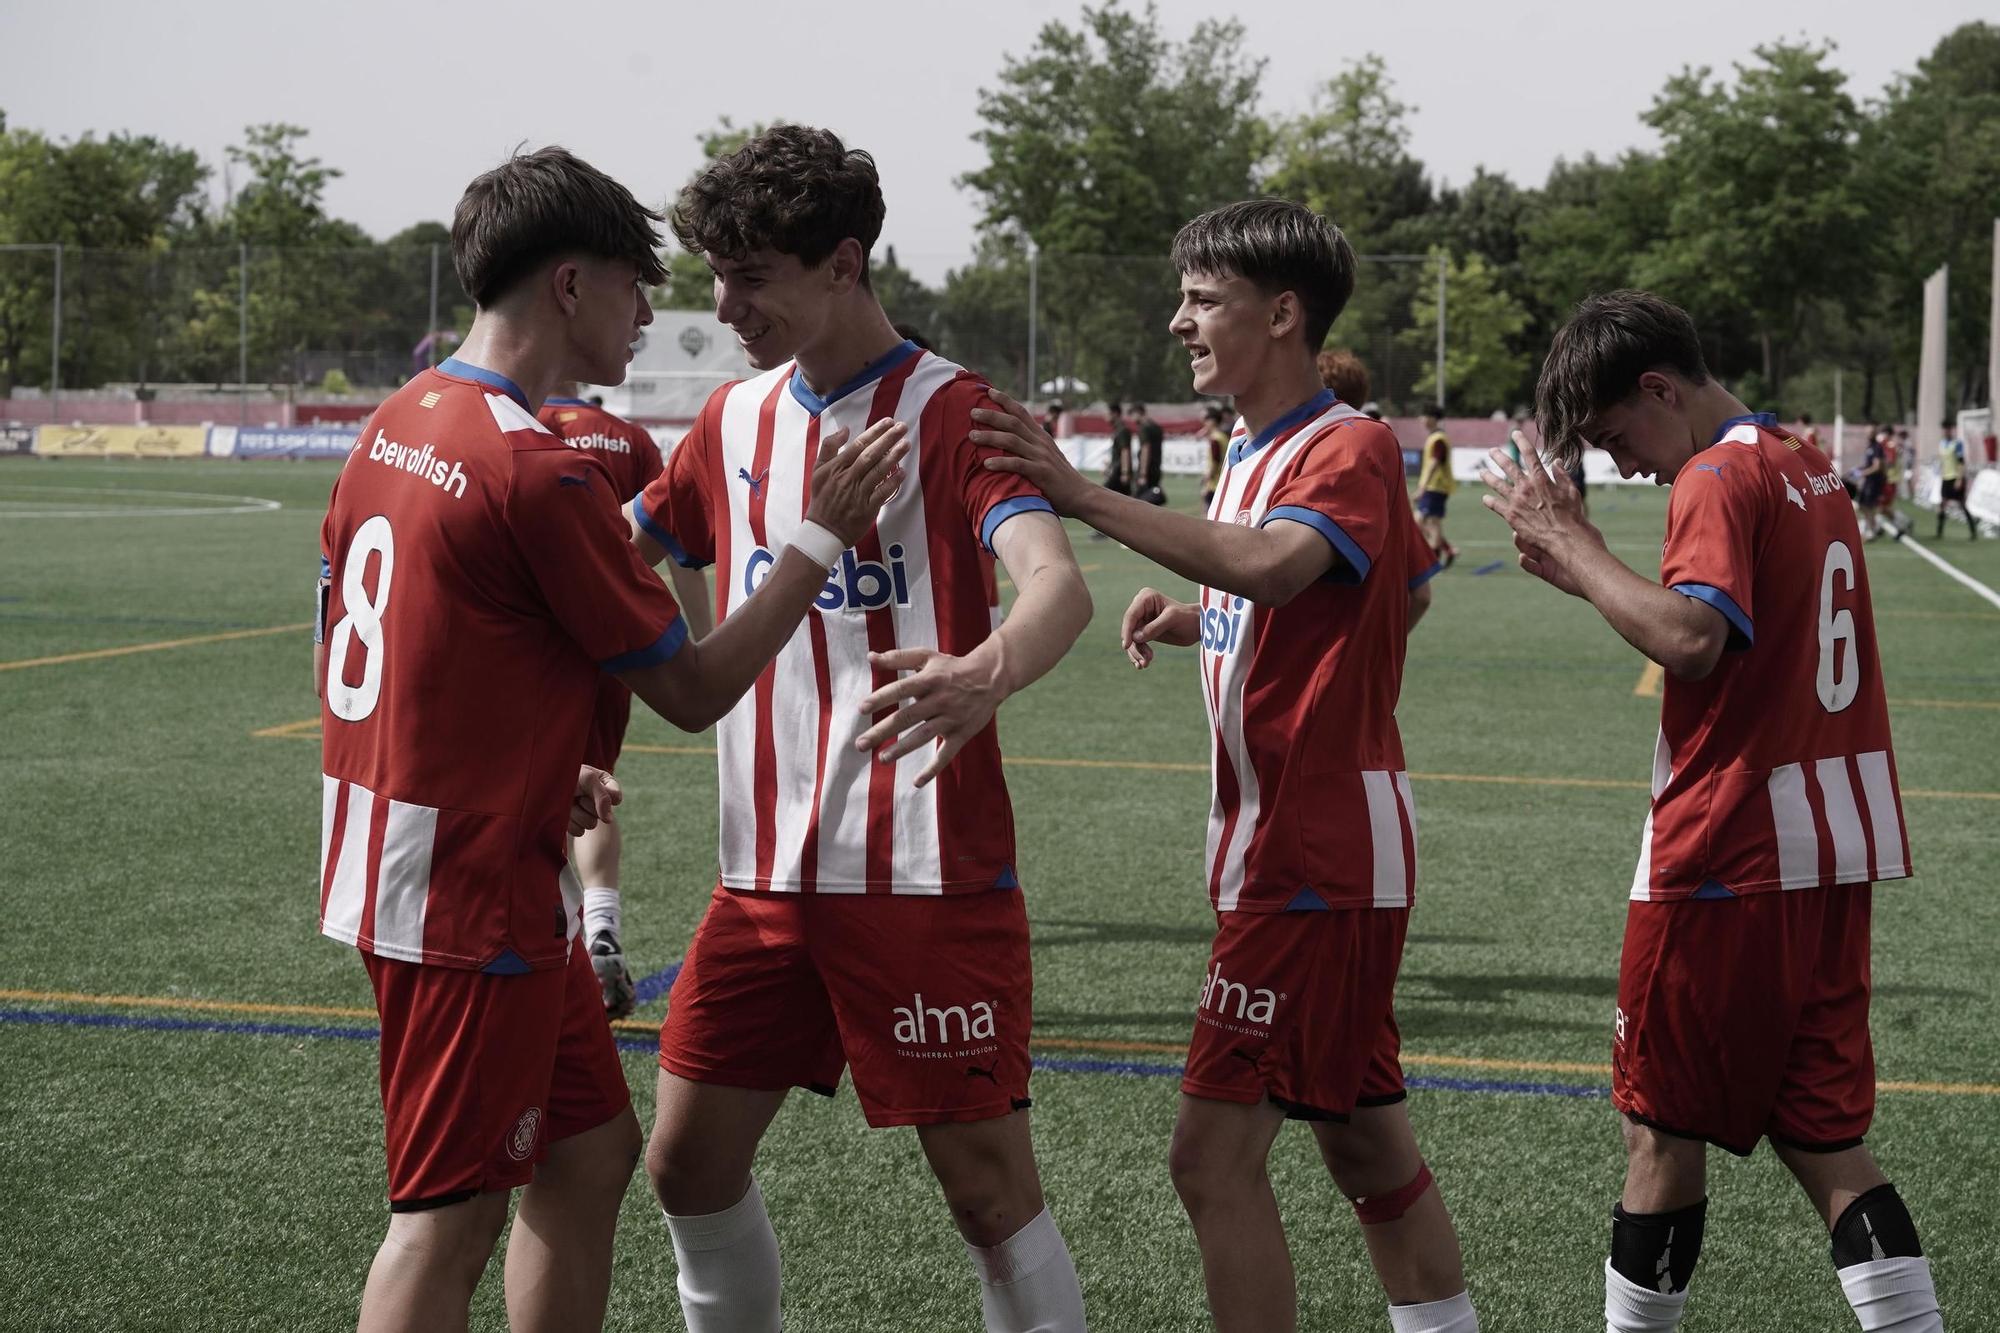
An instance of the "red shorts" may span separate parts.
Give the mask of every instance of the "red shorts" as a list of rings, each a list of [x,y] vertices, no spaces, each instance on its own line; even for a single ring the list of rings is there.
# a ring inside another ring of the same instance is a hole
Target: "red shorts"
[[[608,772],[613,771],[620,755],[629,721],[632,695],[629,689],[616,679],[605,676],[599,682],[582,762]]]
[[[1308,912],[1221,912],[1198,1004],[1181,1090],[1189,1096],[1256,1104],[1268,1097],[1294,1119],[1345,1121],[1354,1108],[1392,1104],[1405,1098],[1392,996],[1408,925],[1408,908],[1355,908]]]
[[[1869,1024],[1871,887],[1860,885],[1760,893],[1729,899],[1630,903],[1621,961],[1613,1072],[1613,1105],[1633,1119],[1678,1136],[1703,1139],[1738,1155],[1747,1155],[1762,1137],[1812,1151],[1837,1151],[1860,1145],[1873,1119],[1875,1080]]]
[[[1005,890],[945,896],[736,893],[718,886],[674,985],[660,1040],[662,1069],[695,1082],[768,1090],[797,1086],[832,1095],[844,1066],[851,1067],[855,1091],[870,1125],[928,1124],[996,1118],[1027,1106],[1032,990],[1028,927],[1021,892]]]
[[[527,1185],[549,1144],[603,1125],[630,1106],[629,1092],[603,1007],[602,992],[580,941],[566,967],[504,976],[364,955],[381,1020],[380,1070],[392,1211],[414,1211],[456,1203],[481,1193]]]

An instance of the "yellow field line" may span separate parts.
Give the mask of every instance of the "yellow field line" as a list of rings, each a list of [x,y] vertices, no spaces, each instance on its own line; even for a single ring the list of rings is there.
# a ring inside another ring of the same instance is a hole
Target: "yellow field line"
[[[1444,773],[1411,771],[1408,775],[1412,781],[1491,785],[1619,790],[1649,790],[1647,783],[1639,780],[1550,776]],[[1207,764],[1185,762],[1006,756],[1003,761],[1010,766],[1189,773],[1207,773]],[[318,722],[311,719],[253,731],[252,736],[282,739],[318,740]],[[714,747],[627,743],[623,752],[678,756],[713,757],[718,753]],[[1901,794],[1907,798],[2000,801],[2000,791],[1975,791],[1904,789]]]
[[[1642,674],[1633,692],[1636,697],[1657,698],[1662,696],[1663,690],[1664,670],[1659,664],[1648,661],[1642,670]]]
[[[164,996],[147,996],[22,989],[0,989],[0,1001],[163,1009],[255,1015],[285,1015],[366,1019],[378,1017],[373,1009],[335,1006],[209,1000]],[[1558,1061],[1531,1061],[1405,1052],[1399,1058],[1408,1065],[1514,1072],[1583,1074],[1608,1078],[1611,1066],[1594,1063]],[[1033,1039],[1032,1045],[1052,1049],[1181,1055],[1185,1044],[1050,1037]],[[2000,1084],[1917,1081],[1880,1081],[1879,1091],[2000,1097]],[[642,1035],[656,1034],[659,1024],[637,1020],[612,1022],[614,1030]]]
[[[37,658],[0,662],[0,671],[21,669],[103,659],[127,655],[302,631],[312,628],[311,621],[302,623],[226,632],[215,634]]]

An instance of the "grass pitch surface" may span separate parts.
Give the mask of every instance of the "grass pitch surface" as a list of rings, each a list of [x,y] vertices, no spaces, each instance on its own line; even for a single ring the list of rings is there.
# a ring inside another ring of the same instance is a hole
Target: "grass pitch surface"
[[[365,1270],[386,1220],[370,993],[356,956],[314,932],[319,770],[306,627],[329,464],[8,461],[0,478],[0,970],[0,1328],[333,1329],[351,1327]],[[1419,897],[1398,995],[1414,1121],[1462,1232],[1472,1290],[1489,1331],[1600,1328],[1601,1262],[1623,1160],[1606,1086],[1618,946],[1658,712],[1639,659],[1589,611],[1517,572],[1500,526],[1465,488],[1446,527],[1466,551],[1413,640],[1400,715],[1422,822]],[[1200,877],[1207,748],[1191,652],[1135,674],[1116,647],[1119,614],[1141,584],[1186,589],[1129,552],[1074,531],[1099,614],[1070,658],[1001,715],[1036,949],[1036,1132],[1048,1194],[1082,1273],[1093,1329],[1133,1331],[1205,1327],[1197,1254],[1164,1169],[1179,1064],[1211,929]],[[2000,992],[1991,962],[2000,864],[2000,613],[1899,546],[1867,549],[1917,879],[1877,891],[1874,1027],[1882,1092],[1872,1144],[1916,1215],[1953,1328],[2000,1327],[1990,1192],[2000,1172]],[[846,1095],[793,1098],[773,1128],[758,1169],[785,1250],[788,1326],[803,1330],[977,1329],[975,1284],[910,1131],[869,1132]],[[1710,1229],[1685,1328],[1702,1331],[1850,1328],[1818,1223],[1773,1156],[1712,1157]],[[639,715],[623,758],[627,949],[657,988],[681,953],[713,882],[717,784],[706,744]],[[1353,1218],[1296,1126],[1273,1154],[1308,1329],[1387,1326]],[[679,1328],[670,1249],[642,1181],[634,1181],[618,1241],[610,1328]],[[1665,496],[1628,487],[1594,495],[1596,515],[1622,557],[1655,569]],[[622,1035],[639,1118],[650,1119],[659,994]],[[1960,528],[1935,549],[1987,584],[2000,586],[2000,543],[1968,545]],[[474,1326],[501,1327],[497,1264],[480,1292]]]

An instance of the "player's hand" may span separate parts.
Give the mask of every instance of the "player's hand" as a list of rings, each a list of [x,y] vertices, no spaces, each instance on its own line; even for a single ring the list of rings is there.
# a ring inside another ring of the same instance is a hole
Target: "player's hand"
[[[1060,514],[1075,514],[1079,501],[1097,489],[1095,484],[1080,474],[1040,424],[1021,404],[996,389],[988,392],[1000,410],[979,406],[969,414],[976,427],[967,437],[977,446],[1001,450],[1006,456],[987,458],[982,465],[989,470],[1021,475],[1037,487]]]
[[[622,787],[609,772],[587,765],[580,765],[569,821],[570,836],[578,836],[603,822],[611,822],[613,815],[613,808],[623,800]]]
[[[1583,596],[1578,563],[1605,549],[1603,536],[1584,516],[1581,497],[1565,473],[1550,474],[1525,436],[1517,430],[1512,437],[1523,458],[1534,461],[1526,467],[1516,463],[1506,449],[1490,449],[1480,478],[1490,491],[1481,502],[1507,522],[1512,532],[1522,569],[1570,595]]]
[[[874,524],[883,505],[894,495],[905,477],[899,464],[908,449],[906,425],[887,418],[871,424],[851,446],[847,428],[837,429],[822,439],[812,478],[811,500],[804,519],[826,527],[849,548],[864,538]]]
[[[1136,669],[1145,669],[1153,659],[1152,643],[1158,642],[1178,646],[1192,646],[1200,639],[1200,614],[1197,605],[1177,601],[1151,587],[1141,589],[1125,612],[1121,627],[1121,643]]]
[[[890,763],[924,745],[936,745],[936,753],[914,782],[919,788],[929,783],[950,764],[964,745],[984,728],[1008,693],[1003,661],[997,652],[971,657],[952,657],[927,648],[912,648],[868,655],[872,666],[907,674],[874,692],[859,707],[871,717],[889,710],[855,741],[858,751],[875,751],[880,762]]]

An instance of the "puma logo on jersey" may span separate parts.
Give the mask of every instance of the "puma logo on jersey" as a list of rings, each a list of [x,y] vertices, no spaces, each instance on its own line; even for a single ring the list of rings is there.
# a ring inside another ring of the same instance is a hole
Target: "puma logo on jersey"
[[[966,1074],[968,1078],[978,1077],[983,1078],[997,1086],[997,1061],[990,1066],[983,1068],[976,1065],[967,1066]]]
[[[1694,465],[1697,471],[1704,470],[1709,471],[1720,477],[1723,475],[1723,469],[1726,464],[1717,464],[1701,463]]]
[[[753,477],[746,468],[739,468],[739,477],[748,484],[753,494],[761,494],[762,485],[768,476],[768,468],[763,472]]]
[[[461,499],[466,494],[467,478],[460,464],[452,462],[449,466],[437,455],[435,445],[427,443],[418,449],[388,440],[385,433],[378,429],[375,439],[369,446],[367,458],[384,464],[391,468],[415,475]]]
[[[1807,508],[1805,497],[1792,484],[1789,478],[1781,477],[1788,502],[1793,503],[1803,511]]]
[[[558,476],[558,486],[588,486],[589,482],[588,474],[578,476],[566,475]]]

